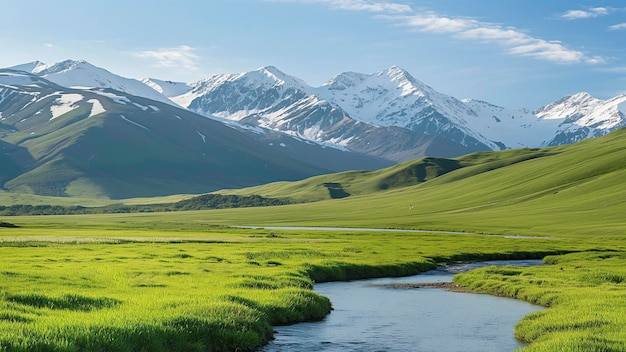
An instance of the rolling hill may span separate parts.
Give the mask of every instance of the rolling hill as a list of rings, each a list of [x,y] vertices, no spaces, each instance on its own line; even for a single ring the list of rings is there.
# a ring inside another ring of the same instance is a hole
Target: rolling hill
[[[300,199],[321,194],[320,198],[330,198],[328,190],[318,187],[323,183],[334,182],[348,193],[356,193],[347,197],[267,209],[222,210],[211,213],[211,222],[218,224],[255,225],[289,225],[405,228],[489,232],[497,228],[499,233],[515,235],[537,235],[582,234],[587,236],[623,234],[626,225],[626,129],[620,129],[605,136],[568,145],[541,149],[524,149],[496,152],[475,153],[449,161],[451,166],[455,160],[460,167],[423,182],[403,177],[412,165],[425,166],[427,159],[368,174],[344,173],[306,180],[298,183],[269,185],[251,191],[261,194],[271,194],[275,197],[300,192]],[[383,191],[376,189],[381,176],[388,173],[405,180],[405,186]]]
[[[247,188],[221,190],[215,193],[225,194],[246,195],[253,194],[277,198],[287,198],[297,202],[307,202],[372,194],[383,191],[408,187],[430,181],[432,182],[446,174],[454,172],[451,178],[456,180],[473,176],[478,174],[524,161],[551,155],[556,151],[548,148],[523,148],[494,152],[477,152],[453,159],[426,157],[392,166],[387,168],[371,171],[349,171],[312,177],[304,180],[291,182],[278,182]]]

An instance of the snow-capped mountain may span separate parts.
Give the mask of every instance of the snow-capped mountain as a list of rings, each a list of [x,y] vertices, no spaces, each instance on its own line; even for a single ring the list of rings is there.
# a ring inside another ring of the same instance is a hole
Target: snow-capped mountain
[[[182,95],[169,97],[171,100],[196,113],[274,130],[321,144],[369,154],[397,161],[420,157],[426,153],[439,156],[451,156],[488,148],[478,143],[462,145],[453,141],[446,141],[435,134],[426,137],[419,131],[402,131],[394,126],[377,125],[366,120],[355,119],[346,112],[342,106],[324,98],[319,89],[308,86],[304,81],[290,76],[272,66],[245,73],[217,75],[192,84],[193,88]],[[441,145],[441,150],[432,149],[433,145]],[[168,89],[158,88],[164,91]]]
[[[439,92],[413,77],[406,71],[396,66],[371,74],[348,72],[337,75],[319,87],[312,87],[303,81],[287,74],[272,65],[248,72],[216,75],[193,83],[176,82],[151,78],[140,81],[126,79],[82,61],[65,61],[54,65],[35,62],[14,67],[49,79],[66,87],[85,86],[110,88],[143,97],[178,105],[210,118],[220,120],[233,126],[275,131],[316,143],[341,149],[361,152],[395,161],[402,161],[426,155],[448,157],[475,151],[525,147],[538,147],[576,142],[585,138],[600,136],[626,125],[624,95],[604,101],[583,93],[564,98],[533,112],[528,109],[509,109],[481,101],[469,99],[461,100]]]
[[[420,136],[420,143],[424,142],[424,136],[436,136],[446,145],[438,150],[431,148],[427,151],[437,156],[450,156],[450,147],[458,152],[526,147],[537,147],[574,142],[584,138],[602,135],[626,124],[618,106],[623,98],[617,97],[605,102],[595,99],[588,104],[576,103],[580,97],[569,103],[570,109],[566,109],[558,102],[545,107],[534,113],[527,109],[509,109],[473,99],[460,100],[436,91],[397,66],[372,74],[348,72],[336,76],[320,87],[313,87],[270,66],[246,73],[218,75],[187,85],[192,88],[177,96],[168,95],[171,100],[197,113],[261,126],[320,143],[366,152],[382,149],[372,143],[398,144],[397,138],[398,128],[410,131]],[[402,152],[397,148],[416,151],[420,148],[405,141],[401,147],[386,148],[390,152],[407,157],[417,157],[422,155]],[[373,133],[378,138],[364,142]],[[390,158],[389,153],[376,155]]]
[[[85,61],[66,60],[52,65],[48,65],[38,61],[11,67],[10,69],[25,71],[44,78],[61,86],[71,88],[108,88],[124,92],[130,94],[174,105],[165,95],[163,95],[140,81],[123,77],[112,73],[102,68],[97,67]]]
[[[508,110],[485,102],[471,100],[461,101],[453,97],[437,92],[429,86],[417,80],[401,68],[394,66],[388,69],[369,75],[354,73],[346,73],[336,76],[318,89],[318,93],[330,101],[346,110],[351,117],[379,126],[395,126],[430,135],[444,136],[462,145],[479,148],[500,149],[504,147],[521,147],[540,145],[545,139],[550,137],[549,132],[529,134],[520,133],[520,130],[538,124],[538,118],[528,112]]]
[[[562,99],[537,110],[536,115],[547,122],[552,121],[558,123],[554,137],[548,145],[556,145],[572,143],[587,138],[599,137],[611,131],[620,127],[626,126],[626,95],[620,95],[607,100],[602,100],[592,97],[590,94],[583,92]]]
[[[60,196],[77,195],[76,191],[116,198],[182,193],[199,193],[225,188],[236,188],[282,180],[294,180],[330,172],[358,169],[375,169],[391,165],[390,161],[322,146],[268,130],[243,128],[236,124],[225,124],[202,116],[180,107],[106,88],[67,88],[27,72],[0,68],[0,184],[0,188],[13,191],[26,190],[35,194]]]

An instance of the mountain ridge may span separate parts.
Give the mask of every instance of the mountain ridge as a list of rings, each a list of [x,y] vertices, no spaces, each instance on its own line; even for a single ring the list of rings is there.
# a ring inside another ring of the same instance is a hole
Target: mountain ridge
[[[335,135],[324,137],[333,127],[327,124],[326,129],[319,129],[316,134],[305,133],[306,128],[296,129],[294,123],[300,126],[315,126],[324,121],[322,117],[293,120],[315,104],[321,111],[329,111],[324,118],[339,114],[356,124],[363,123],[381,128],[398,127],[427,136],[438,136],[465,150],[497,150],[524,147],[538,147],[571,143],[587,138],[600,136],[626,125],[626,118],[621,110],[608,108],[616,100],[621,103],[621,95],[607,100],[594,99],[590,111],[577,111],[581,116],[564,115],[555,102],[533,111],[527,108],[509,109],[486,102],[472,99],[461,100],[436,91],[426,84],[416,79],[397,65],[373,74],[346,72],[335,76],[319,87],[312,87],[300,80],[287,84],[288,79],[276,79],[274,84],[256,84],[256,96],[249,95],[250,86],[238,81],[241,77],[262,72],[266,67],[245,73],[217,75],[197,83],[189,83],[192,88],[182,95],[169,97],[179,104],[205,116],[212,116],[259,125],[318,142],[353,149],[359,148],[351,144],[359,138],[358,133],[344,134],[339,138]],[[378,154],[398,162],[425,155],[416,153],[404,153],[395,148],[391,154]],[[284,96],[284,91],[289,90],[299,92],[300,96]],[[407,159],[389,157],[393,153],[406,155]],[[237,105],[242,99],[247,102],[247,106]],[[596,123],[611,120],[609,124]],[[229,94],[222,91],[228,86]],[[282,78],[287,74],[279,71]],[[567,96],[558,101],[568,100]]]
[[[626,115],[620,107],[625,100],[623,95],[606,100],[596,99],[585,93],[578,93],[558,100],[534,111],[526,108],[510,109],[474,99],[458,99],[435,90],[398,66],[393,66],[372,74],[346,72],[336,75],[318,87],[312,87],[299,78],[289,75],[274,66],[265,66],[253,71],[215,75],[192,83],[176,82],[153,79],[131,80],[149,88],[149,94],[143,89],[131,89],[118,82],[125,79],[83,61],[68,60],[52,65],[46,65],[38,61],[16,66],[53,79],[65,86],[89,83],[93,86],[103,86],[154,99],[178,105],[197,113],[217,120],[239,122],[249,127],[257,126],[327,146],[364,153],[400,162],[425,156],[422,152],[428,150],[432,156],[450,157],[457,153],[525,147],[538,147],[571,143],[587,138],[598,137],[626,124]],[[86,79],[72,71],[78,71],[83,70],[106,71],[111,79]],[[413,132],[400,134],[411,137],[400,142],[395,139],[398,135],[398,128]],[[372,145],[372,139],[385,140],[388,145]],[[586,97],[588,105],[573,103]],[[570,102],[569,110],[558,102]]]

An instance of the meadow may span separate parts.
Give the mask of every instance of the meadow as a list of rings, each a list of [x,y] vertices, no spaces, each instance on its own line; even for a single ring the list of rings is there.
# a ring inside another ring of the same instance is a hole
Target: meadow
[[[622,241],[570,241],[563,238],[512,238],[504,236],[475,234],[293,231],[230,228],[205,223],[213,211],[179,213],[84,215],[10,218],[20,228],[1,228],[0,236],[0,351],[139,351],[221,351],[252,350],[272,338],[272,326],[324,318],[331,310],[331,303],[311,290],[314,282],[416,274],[449,262],[523,258],[542,258],[548,255],[548,267],[523,269],[489,268],[459,276],[456,281],[472,290],[516,297],[552,308],[524,319],[517,330],[520,339],[533,342],[528,350],[551,351],[565,339],[585,351],[590,341],[623,347],[624,305],[626,273],[622,268],[626,253]],[[588,340],[591,333],[613,330],[605,339]],[[597,292],[597,302],[579,301],[576,295],[592,298]],[[564,253],[585,253],[582,257],[560,256]]]
[[[496,259],[543,258],[547,266],[529,268],[489,267],[456,276],[454,281],[468,290],[517,298],[548,307],[523,319],[516,328],[517,338],[530,343],[525,351],[626,351],[626,129],[608,136],[563,147],[475,154],[457,159],[455,166],[441,172],[428,159],[423,178],[407,164],[359,178],[357,174],[328,175],[322,182],[344,190],[350,196],[313,202],[269,207],[152,213],[5,217],[1,220],[19,227],[0,227],[0,351],[250,351],[272,339],[272,326],[324,318],[331,310],[331,302],[312,291],[314,282],[416,274],[450,262]],[[378,231],[294,231],[232,228],[237,225],[291,225],[421,229],[442,231],[438,233],[394,233]],[[298,198],[306,199],[317,182],[305,182],[287,186],[299,190]],[[451,234],[444,231],[463,231],[467,234]],[[277,185],[267,185],[278,194]],[[381,180],[390,187],[380,187]]]

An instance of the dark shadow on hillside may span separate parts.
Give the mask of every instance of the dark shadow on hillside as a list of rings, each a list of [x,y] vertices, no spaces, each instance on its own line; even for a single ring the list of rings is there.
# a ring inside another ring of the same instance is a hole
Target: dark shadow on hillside
[[[323,183],[322,185],[327,188],[331,199],[338,199],[345,198],[350,196],[350,193],[349,193],[345,191],[340,183],[328,182],[330,183]]]

